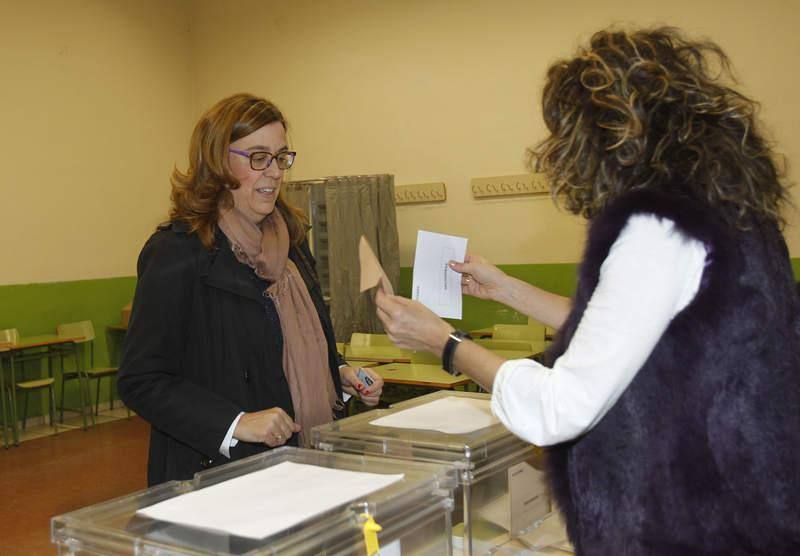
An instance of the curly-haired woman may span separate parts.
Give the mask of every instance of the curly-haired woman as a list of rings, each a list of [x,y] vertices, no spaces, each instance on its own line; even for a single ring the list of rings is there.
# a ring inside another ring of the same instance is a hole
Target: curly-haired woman
[[[148,239],[138,261],[138,281],[117,384],[124,403],[152,424],[147,478],[150,485],[173,479],[188,479],[201,469],[281,445],[304,443],[312,426],[332,420],[344,390],[373,405],[378,402],[383,380],[366,368],[374,383],[366,389],[337,352],[332,329],[305,236],[306,229],[302,214],[287,203],[281,187],[284,173],[296,159],[286,139],[287,122],[274,103],[243,93],[221,100],[201,117],[190,140],[188,172],[173,172],[171,220]]]
[[[575,297],[570,301],[509,277],[476,255],[451,266],[462,275],[464,293],[502,302],[560,330],[543,366],[532,360],[507,361],[480,348],[415,301],[378,294],[378,312],[392,338],[401,346],[443,354],[445,365],[465,373],[492,391],[492,409],[512,432],[538,445],[548,446],[550,484],[579,554],[800,554],[800,300],[796,294],[779,212],[788,199],[769,147],[756,125],[755,104],[722,80],[730,74],[726,55],[714,43],[689,40],[673,28],[632,32],[601,30],[579,54],[550,67],[543,95],[543,115],[551,135],[530,153],[536,167],[548,175],[555,199],[572,212],[587,217],[590,224]]]

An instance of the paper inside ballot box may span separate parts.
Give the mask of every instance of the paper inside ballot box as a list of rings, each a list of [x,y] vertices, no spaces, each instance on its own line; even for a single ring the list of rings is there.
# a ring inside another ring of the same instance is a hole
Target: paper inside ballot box
[[[507,471],[508,493],[478,508],[477,513],[480,517],[499,526],[515,535],[529,527],[550,513],[551,509],[549,493],[544,480],[544,474],[541,463],[534,458],[509,467]]]
[[[364,236],[361,236],[359,243],[360,281],[360,293],[380,285],[386,294],[394,295],[392,286],[378,259]]]

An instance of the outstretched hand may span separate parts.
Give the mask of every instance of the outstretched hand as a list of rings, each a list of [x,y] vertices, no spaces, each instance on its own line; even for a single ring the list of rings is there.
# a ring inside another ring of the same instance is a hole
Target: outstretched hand
[[[382,323],[389,338],[399,347],[407,349],[428,351],[440,357],[449,334],[454,328],[421,303],[399,296],[389,295],[378,289],[376,296],[377,314]]]
[[[499,292],[505,287],[504,283],[507,275],[480,255],[467,254],[463,264],[452,260],[449,264],[451,269],[462,274],[461,283],[463,293],[482,299],[497,300]]]

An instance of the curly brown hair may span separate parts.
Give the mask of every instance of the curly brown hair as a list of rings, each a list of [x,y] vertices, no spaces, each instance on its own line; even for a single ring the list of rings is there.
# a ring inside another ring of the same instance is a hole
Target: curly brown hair
[[[556,62],[549,69],[542,99],[543,117],[551,135],[528,153],[531,166],[549,178],[554,199],[571,212],[591,218],[623,192],[646,187],[679,188],[719,208],[725,219],[741,228],[750,217],[784,223],[780,210],[788,197],[770,147],[756,127],[757,104],[725,83],[734,81],[727,55],[712,41],[690,41],[673,27],[634,31],[604,30],[592,35],[588,48],[580,49],[574,58]]]
[[[273,103],[250,94],[237,94],[221,100],[203,114],[194,129],[189,146],[189,167],[185,173],[175,168],[170,179],[172,185],[170,219],[187,222],[192,233],[197,233],[206,249],[212,250],[219,208],[230,208],[234,204],[229,190],[241,186],[228,167],[228,150],[231,143],[254,132],[264,126],[279,121],[288,130],[287,122],[280,111]],[[276,205],[286,221],[292,242],[298,245],[305,236],[307,222],[303,213],[288,203],[281,187]]]

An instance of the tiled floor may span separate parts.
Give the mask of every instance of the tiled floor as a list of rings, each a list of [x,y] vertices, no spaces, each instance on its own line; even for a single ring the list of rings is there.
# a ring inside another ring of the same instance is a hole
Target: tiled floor
[[[138,417],[126,418],[125,409],[99,415],[98,424],[86,431],[74,428],[52,436],[52,429],[42,426],[32,427],[23,435],[21,445],[6,450],[0,449],[0,554],[7,556],[51,555],[57,553],[50,541],[50,517],[146,488],[146,457],[148,442],[149,426]]]

